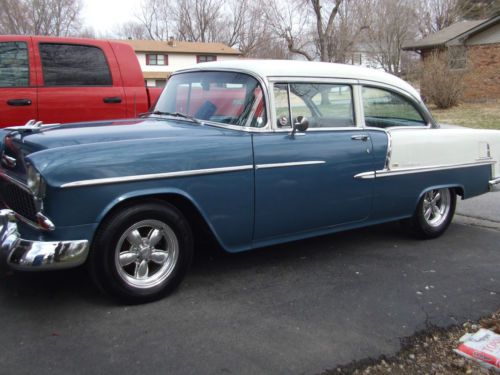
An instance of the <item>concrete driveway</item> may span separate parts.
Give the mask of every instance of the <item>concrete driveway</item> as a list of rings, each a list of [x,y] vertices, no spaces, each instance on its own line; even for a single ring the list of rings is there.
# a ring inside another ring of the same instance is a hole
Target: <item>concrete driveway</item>
[[[95,290],[82,270],[40,274],[0,275],[0,314],[2,325],[0,340],[0,374],[315,374],[358,359],[394,354],[400,348],[400,339],[433,324],[444,326],[478,318],[500,308],[500,224],[488,220],[500,222],[499,193],[491,193],[472,202],[461,202],[456,220],[443,237],[430,241],[418,241],[404,235],[397,224],[389,224],[260,250],[238,255],[198,257],[191,272],[179,290],[170,297],[152,304],[126,307],[114,305]],[[493,229],[485,228],[487,222]]]

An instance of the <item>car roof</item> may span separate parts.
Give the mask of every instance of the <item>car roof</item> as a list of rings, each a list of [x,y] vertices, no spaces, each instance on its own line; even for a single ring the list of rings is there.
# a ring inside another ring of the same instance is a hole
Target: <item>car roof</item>
[[[225,60],[198,64],[178,71],[179,72],[190,70],[208,70],[219,69],[240,70],[253,73],[265,79],[272,77],[303,77],[332,78],[351,79],[371,81],[382,83],[397,87],[409,93],[416,98],[420,100],[420,96],[417,90],[405,81],[393,75],[380,70],[373,69],[352,65],[332,63],[291,60],[267,60],[245,59],[237,59],[233,60]]]

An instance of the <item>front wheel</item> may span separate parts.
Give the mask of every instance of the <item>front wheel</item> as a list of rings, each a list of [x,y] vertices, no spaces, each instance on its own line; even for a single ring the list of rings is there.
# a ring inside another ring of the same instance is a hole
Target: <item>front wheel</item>
[[[103,222],[97,233],[92,246],[89,262],[91,276],[100,288],[106,292],[128,302],[137,303],[151,301],[162,297],[171,292],[182,280],[190,264],[193,253],[193,242],[191,230],[185,218],[176,208],[161,201],[150,202],[127,207],[113,214]]]
[[[449,188],[444,188],[440,189],[435,189],[427,191],[422,197],[419,202],[413,217],[408,220],[410,227],[416,235],[422,238],[435,238],[443,234],[450,224],[455,212],[456,204],[456,194],[454,190]]]

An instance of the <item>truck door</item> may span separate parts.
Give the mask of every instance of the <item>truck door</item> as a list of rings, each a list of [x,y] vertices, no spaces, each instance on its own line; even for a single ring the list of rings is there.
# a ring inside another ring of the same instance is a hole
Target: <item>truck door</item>
[[[117,62],[107,42],[97,42],[93,45],[62,43],[58,40],[46,39],[39,39],[37,46],[39,52],[37,57],[40,62],[40,86],[38,92],[38,104],[39,120],[46,122],[69,122],[121,118],[126,117],[126,106],[122,84]]]
[[[28,120],[37,118],[37,103],[36,80],[36,74],[32,68],[34,64],[33,50],[30,37],[14,36],[7,37],[0,37],[0,127],[25,124]]]

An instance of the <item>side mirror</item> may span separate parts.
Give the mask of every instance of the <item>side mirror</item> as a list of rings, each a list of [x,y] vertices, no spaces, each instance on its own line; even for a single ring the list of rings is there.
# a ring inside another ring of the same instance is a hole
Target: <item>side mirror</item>
[[[309,126],[309,123],[307,119],[303,116],[297,116],[293,124],[293,127],[291,135],[293,137],[297,130],[301,132],[303,132],[307,130]]]

